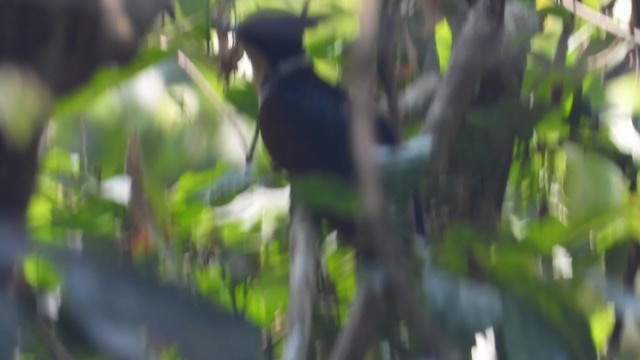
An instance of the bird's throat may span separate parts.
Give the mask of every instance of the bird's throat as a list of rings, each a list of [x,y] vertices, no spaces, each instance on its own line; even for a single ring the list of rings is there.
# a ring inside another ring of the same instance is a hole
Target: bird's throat
[[[260,99],[265,99],[281,79],[300,69],[312,69],[312,60],[304,53],[303,53],[289,57],[280,61],[274,66],[269,68],[270,71],[263,73],[264,77],[260,80],[258,88]]]

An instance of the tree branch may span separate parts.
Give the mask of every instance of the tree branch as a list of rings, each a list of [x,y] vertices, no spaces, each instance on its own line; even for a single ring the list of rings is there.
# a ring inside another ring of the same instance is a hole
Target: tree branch
[[[446,172],[450,144],[464,121],[464,116],[470,104],[476,85],[486,71],[499,60],[502,41],[502,29],[504,9],[504,0],[497,0],[497,6],[490,5],[490,0],[480,0],[471,9],[459,35],[454,44],[447,72],[426,116],[423,129],[425,133],[434,135],[435,145],[435,151],[433,159],[435,173],[442,173]]]
[[[383,289],[381,279],[368,271],[363,278],[359,280],[355,297],[348,321],[345,327],[341,330],[331,355],[330,359],[337,360],[364,359],[368,348],[371,343],[376,340],[376,331],[379,326],[381,318],[381,314],[385,306],[384,298],[382,293]]]
[[[287,336],[283,351],[283,360],[297,360],[306,358],[311,335],[314,298],[317,292],[316,285],[317,266],[319,255],[319,228],[309,212],[303,206],[295,205],[292,209],[290,231],[290,274],[289,307],[287,314]]]
[[[602,29],[611,34],[634,42],[638,45],[640,45],[640,29],[633,27],[629,29],[622,26],[613,19],[592,9],[578,1],[568,0],[560,0],[563,7],[573,14]]]
[[[375,254],[382,264],[385,271],[389,276],[390,286],[397,295],[403,315],[412,330],[416,331],[416,336],[426,340],[422,345],[432,353],[437,353],[441,344],[435,331],[430,325],[430,320],[425,310],[426,306],[410,283],[411,276],[409,270],[404,266],[407,262],[400,258],[397,248],[401,241],[390,231],[385,215],[385,203],[380,171],[375,158],[376,152],[372,119],[374,119],[375,65],[372,61],[375,57],[376,51],[375,47],[378,23],[378,1],[363,0],[360,22],[360,34],[354,45],[349,79],[350,89],[352,128],[352,141],[356,170],[362,203],[362,220],[361,235],[363,239],[372,241]]]

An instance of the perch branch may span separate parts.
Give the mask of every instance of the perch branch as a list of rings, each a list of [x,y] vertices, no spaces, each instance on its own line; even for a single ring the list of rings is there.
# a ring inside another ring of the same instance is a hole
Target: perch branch
[[[332,353],[330,359],[335,360],[361,359],[365,358],[368,347],[376,338],[376,331],[381,320],[380,315],[382,311],[385,307],[381,283],[371,273],[366,278],[359,281],[355,297],[348,321],[345,327],[341,330]]]
[[[311,336],[313,307],[314,298],[317,292],[316,286],[317,264],[319,256],[319,227],[310,214],[305,208],[295,205],[292,210],[290,230],[290,275],[289,308],[287,318],[287,337],[284,345],[282,360],[297,360],[306,358]]]

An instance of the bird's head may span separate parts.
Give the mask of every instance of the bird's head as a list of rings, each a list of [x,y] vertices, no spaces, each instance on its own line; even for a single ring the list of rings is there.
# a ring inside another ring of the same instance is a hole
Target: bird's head
[[[271,67],[275,66],[280,62],[292,57],[304,54],[303,41],[304,33],[305,29],[316,26],[322,17],[299,16],[285,11],[277,10],[263,10],[250,15],[234,29],[237,38],[244,47],[250,57],[262,56]]]
[[[248,16],[240,23],[235,26],[226,26],[212,22],[212,26],[220,30],[233,32],[238,42],[246,52],[252,64],[254,83],[259,86],[263,83],[263,80],[282,65],[286,67],[291,61],[296,62],[301,59],[306,61],[303,43],[305,29],[316,26],[325,16],[300,16],[281,10],[269,9],[256,12]]]

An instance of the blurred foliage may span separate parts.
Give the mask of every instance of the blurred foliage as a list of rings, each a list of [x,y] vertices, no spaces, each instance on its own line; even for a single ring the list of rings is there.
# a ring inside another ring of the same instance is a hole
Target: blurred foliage
[[[146,46],[128,66],[104,68],[77,92],[53,102],[54,120],[48,126],[37,191],[30,203],[28,221],[32,236],[40,242],[98,254],[94,259],[126,262],[122,245],[130,235],[132,220],[132,180],[124,168],[129,135],[136,129],[141,141],[144,196],[149,205],[148,230],[153,243],[143,260],[134,261],[135,274],[115,272],[113,263],[100,273],[86,263],[38,251],[26,257],[23,266],[27,283],[41,292],[62,288],[62,317],[75,312],[83,322],[64,325],[81,333],[98,351],[71,348],[89,359],[101,352],[121,359],[151,356],[141,343],[160,344],[154,355],[161,359],[196,358],[232,351],[253,359],[260,340],[256,330],[207,305],[217,304],[269,332],[279,350],[284,333],[289,287],[288,223],[289,183],[281,174],[272,172],[268,154],[259,142],[253,163],[244,164],[257,113],[257,98],[251,86],[250,70],[245,62],[226,85],[204,40],[216,51],[215,36],[206,24],[214,1],[175,0],[175,21],[165,16],[149,36]],[[544,25],[532,42],[520,95],[491,109],[473,108],[454,155],[454,167],[474,175],[495,161],[496,152],[512,132],[517,136],[499,231],[479,224],[448,223],[444,233],[421,254],[422,289],[430,312],[455,345],[467,353],[479,334],[490,328],[497,335],[499,352],[507,359],[593,359],[605,353],[616,315],[630,313],[635,327],[640,319],[640,301],[632,290],[619,285],[630,244],[640,240],[640,209],[635,187],[640,136],[631,120],[640,115],[640,91],[636,73],[603,80],[602,69],[586,67],[590,57],[619,45],[613,37],[572,16],[553,2],[539,0],[535,2]],[[304,42],[318,72],[329,82],[340,83],[351,40],[357,35],[358,2],[350,0],[311,0],[310,13],[332,15],[316,29],[309,30]],[[417,186],[431,145],[430,139],[414,138],[401,152],[380,152],[389,192],[404,204]],[[340,322],[345,324],[358,277],[354,252],[328,236],[322,247],[322,268],[334,285]],[[348,215],[359,212],[357,195],[345,185],[313,177],[301,180],[295,196],[322,210]],[[305,1],[236,0],[234,9],[239,19],[260,8],[277,7],[299,12]],[[441,20],[434,29],[438,56],[444,74],[454,39],[448,22]],[[0,296],[0,330],[22,320],[11,301]],[[570,26],[571,42],[565,63],[554,62],[563,28]],[[3,123],[18,143],[28,130]],[[187,289],[202,298],[192,306],[177,289]],[[40,346],[24,347],[23,358],[39,358]],[[573,106],[584,107],[576,124],[568,120]],[[139,279],[140,273],[160,280],[164,286]],[[584,101],[576,106],[574,89],[579,89]],[[169,259],[158,254],[163,246],[170,249]],[[603,5],[599,0],[584,2],[595,9]],[[206,80],[205,84],[195,81],[193,70]],[[41,103],[39,97],[24,97],[23,101]],[[7,94],[7,82],[1,81],[0,94]],[[151,329],[147,337],[139,332],[142,325]],[[625,340],[639,348],[640,338]],[[196,68],[186,71],[184,57]],[[474,270],[483,274],[483,279],[474,279]],[[171,261],[179,273],[170,275]],[[114,338],[96,336],[104,330]],[[576,125],[579,137],[569,137]],[[189,309],[184,313],[174,313],[169,309]],[[121,252],[100,252],[107,247]]]

